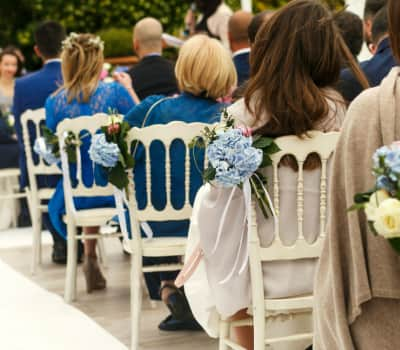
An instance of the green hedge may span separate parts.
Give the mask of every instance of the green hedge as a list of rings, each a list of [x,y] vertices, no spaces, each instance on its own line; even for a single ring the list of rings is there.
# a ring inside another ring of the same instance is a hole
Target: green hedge
[[[105,43],[104,53],[106,57],[113,57],[128,56],[133,54],[132,41],[132,31],[128,29],[118,28],[110,28],[97,32],[97,33],[102,39]]]
[[[0,47],[9,44],[18,44],[25,53],[30,67],[36,63],[31,55],[33,43],[33,30],[37,23],[46,19],[51,19],[59,21],[70,31],[83,32],[96,32],[110,28],[122,28],[131,31],[133,25],[140,19],[146,16],[152,16],[159,19],[167,32],[179,34],[183,23],[183,19],[190,2],[182,0],[61,0],[6,0],[0,2],[0,29]],[[253,10],[258,11],[268,8],[276,8],[286,3],[288,0],[255,0]],[[240,5],[240,0],[225,0],[234,9],[238,9]],[[342,5],[344,0],[324,0],[333,6]]]

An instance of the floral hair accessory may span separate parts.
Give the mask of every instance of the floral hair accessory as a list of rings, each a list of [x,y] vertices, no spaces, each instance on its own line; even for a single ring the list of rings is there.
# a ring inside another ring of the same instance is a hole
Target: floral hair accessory
[[[68,50],[73,48],[73,44],[76,43],[78,38],[79,38],[80,34],[73,32],[71,32],[67,38],[62,42],[62,50],[66,49]],[[90,38],[88,41],[89,46],[102,50],[104,50],[104,43],[99,36],[95,36],[97,37]]]

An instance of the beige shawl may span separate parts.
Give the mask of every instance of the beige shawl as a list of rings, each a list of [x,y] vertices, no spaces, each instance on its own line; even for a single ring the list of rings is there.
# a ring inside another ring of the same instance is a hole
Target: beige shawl
[[[314,349],[321,350],[351,350],[357,348],[351,326],[364,317],[368,318],[368,313],[364,313],[367,308],[365,303],[375,298],[385,298],[393,304],[393,299],[399,301],[394,303],[398,310],[398,318],[400,318],[400,259],[385,239],[375,236],[369,232],[365,216],[362,212],[349,212],[345,211],[353,204],[353,194],[371,189],[374,184],[374,178],[371,172],[372,156],[376,149],[400,139],[400,69],[395,67],[379,87],[367,90],[350,106],[334,158],[330,199],[331,214],[327,229],[327,237],[321,257],[315,284],[315,332]],[[370,327],[380,327],[380,319],[370,320]],[[380,314],[384,324],[388,324],[385,314]],[[364,336],[368,337],[368,327],[363,327]],[[400,342],[393,337],[393,345]],[[393,319],[393,326],[398,321]],[[392,332],[398,338],[398,334]]]

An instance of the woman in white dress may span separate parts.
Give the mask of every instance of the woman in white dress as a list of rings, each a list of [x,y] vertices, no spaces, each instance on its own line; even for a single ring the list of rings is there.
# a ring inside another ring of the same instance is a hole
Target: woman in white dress
[[[238,125],[252,127],[257,133],[272,137],[291,135],[300,136],[311,130],[319,130],[324,132],[339,131],[345,115],[343,99],[333,88],[338,81],[342,59],[346,59],[363,86],[368,86],[367,82],[344,43],[328,9],[316,1],[308,0],[295,0],[283,8],[261,27],[251,54],[251,74],[244,98],[238,101],[228,109]],[[247,316],[246,311],[251,304],[250,275],[248,270],[241,274],[235,273],[228,279],[235,262],[240,240],[246,229],[243,225],[245,210],[243,194],[238,189],[227,207],[231,190],[205,184],[200,190],[195,202],[189,237],[189,255],[198,241],[205,255],[202,263],[185,285],[185,290],[196,318],[211,336],[217,336],[216,325],[217,315],[241,319]],[[273,262],[263,265],[265,294],[269,298],[288,297],[312,292],[316,261],[310,258],[294,262]],[[279,170],[280,184],[280,228],[285,234],[281,239],[289,246],[297,237],[296,193],[297,175],[296,163],[290,158],[285,158]],[[304,195],[305,203],[304,232],[319,232],[319,160],[312,157],[304,164]],[[258,212],[259,233],[262,245],[267,247],[272,240],[274,229],[272,219],[266,219]],[[235,331],[241,345],[247,349],[253,349],[252,327],[238,327]],[[224,215],[227,219],[223,224],[221,240],[214,252],[217,231]],[[313,241],[316,237],[304,235],[307,240]],[[272,183],[271,174],[268,183]]]

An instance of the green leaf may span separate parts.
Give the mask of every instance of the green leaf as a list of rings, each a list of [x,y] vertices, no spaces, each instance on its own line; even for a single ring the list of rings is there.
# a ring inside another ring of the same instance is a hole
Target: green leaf
[[[208,168],[204,170],[203,175],[203,179],[205,182],[209,182],[215,179],[216,173],[216,169],[211,166],[208,167]]]
[[[110,169],[108,176],[108,179],[110,183],[111,183],[119,189],[122,190],[127,186],[128,186],[129,182],[127,175],[125,172],[124,168],[120,162],[119,161],[115,167]]]
[[[389,242],[393,249],[399,254],[400,254],[400,238],[392,238],[387,240],[389,241]]]
[[[264,149],[264,152],[266,152],[271,155],[276,153],[280,151],[281,150],[278,145],[274,142],[272,143]]]
[[[253,147],[262,149],[267,147],[271,145],[274,141],[272,138],[268,138],[268,137],[261,136],[254,141],[252,145]]]
[[[349,208],[346,210],[349,212],[359,210],[361,210],[365,208],[365,204],[364,204],[358,203],[360,204],[354,204]]]
[[[368,202],[371,196],[374,192],[374,190],[373,190],[366,192],[362,193],[358,193],[354,195],[354,202],[357,204],[364,204]]]

